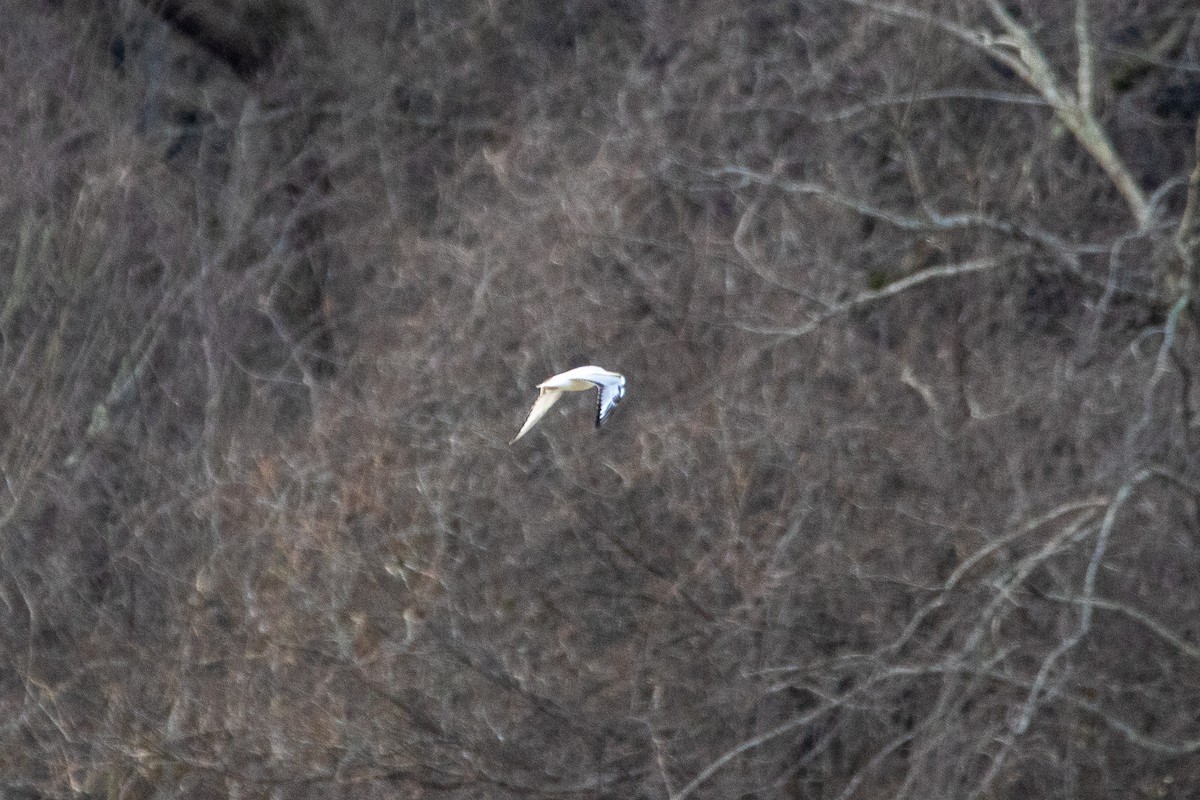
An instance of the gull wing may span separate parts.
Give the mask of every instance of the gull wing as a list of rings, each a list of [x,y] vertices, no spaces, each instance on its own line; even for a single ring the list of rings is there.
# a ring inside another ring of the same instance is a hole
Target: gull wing
[[[510,445],[514,443],[529,431],[549,410],[559,399],[562,395],[562,389],[548,387],[541,389],[538,397],[533,405],[525,422],[517,435],[510,441]]]
[[[606,421],[623,397],[624,393],[624,380],[595,384],[598,390],[596,426],[598,429]]]

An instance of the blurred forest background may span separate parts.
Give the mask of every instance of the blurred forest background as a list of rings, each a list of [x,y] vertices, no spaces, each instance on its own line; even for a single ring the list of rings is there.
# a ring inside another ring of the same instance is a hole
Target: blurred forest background
[[[1068,798],[1200,797],[1200,472],[1197,410],[1200,15],[1188,0],[377,0],[7,0],[0,40],[0,794],[6,798]],[[541,378],[589,362],[626,373],[630,390],[617,416],[597,436],[590,402],[573,396],[510,449]]]

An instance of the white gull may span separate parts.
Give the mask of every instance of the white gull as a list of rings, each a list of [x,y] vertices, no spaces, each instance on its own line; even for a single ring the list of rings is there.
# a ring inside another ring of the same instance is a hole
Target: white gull
[[[560,398],[564,392],[586,391],[596,387],[598,391],[596,425],[597,429],[606,421],[623,397],[625,390],[625,379],[623,375],[592,365],[575,368],[553,376],[537,385],[540,393],[520,431],[509,444],[514,443],[532,428]]]

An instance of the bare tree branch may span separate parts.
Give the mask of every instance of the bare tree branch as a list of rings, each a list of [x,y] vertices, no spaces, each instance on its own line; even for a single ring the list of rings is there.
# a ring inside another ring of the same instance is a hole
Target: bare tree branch
[[[800,337],[812,332],[831,319],[863,306],[893,297],[915,287],[934,280],[951,278],[967,274],[991,270],[1003,265],[1004,261],[988,258],[983,258],[960,263],[929,268],[896,281],[881,289],[862,292],[846,300],[830,304],[820,312],[814,315],[805,324],[792,328],[768,328],[751,324],[737,323],[737,327],[742,330],[777,337],[782,340]]]
[[[677,792],[670,796],[670,800],[684,800],[691,795],[714,775],[727,766],[735,759],[750,751],[806,725],[810,724],[842,703],[840,698],[828,698],[811,711],[787,721],[769,730],[750,738],[727,750],[701,770],[685,785]]]
[[[1152,216],[1150,203],[1114,147],[1093,112],[1090,102],[1090,91],[1086,98],[1064,88],[1046,58],[1029,33],[998,0],[984,0],[988,9],[1005,32],[1001,35],[973,29],[929,13],[894,4],[860,0],[847,0],[850,4],[935,26],[1008,66],[1046,100],[1060,120],[1103,169],[1123,197],[1140,231],[1150,226]],[[1078,78],[1081,87],[1085,79],[1091,86],[1091,58],[1081,56]],[[1089,47],[1089,40],[1086,36],[1078,41],[1080,49]],[[1077,36],[1080,14],[1086,14],[1086,9],[1077,5]]]
[[[1109,252],[1109,247],[1094,243],[1071,243],[1051,231],[1029,224],[1013,221],[974,211],[939,212],[934,209],[923,209],[927,216],[919,217],[886,209],[863,199],[851,196],[816,182],[791,180],[777,175],[759,172],[742,167],[729,166],[718,169],[703,171],[704,175],[711,177],[736,177],[739,186],[753,184],[772,187],[788,193],[805,196],[815,196],[858,213],[865,217],[884,222],[902,230],[917,232],[962,230],[980,228],[1042,245],[1052,254],[1062,259],[1074,272],[1081,269],[1080,256],[1086,254],[1101,254]]]
[[[1139,623],[1170,644],[1191,659],[1200,661],[1200,648],[1190,643],[1184,638],[1150,615],[1128,604],[1122,602],[1098,598],[1087,599],[1087,598],[1050,593],[1045,595],[1050,599],[1062,602],[1076,604],[1120,613]]]
[[[1045,686],[1055,665],[1066,653],[1075,648],[1090,631],[1094,608],[1093,602],[1096,577],[1105,554],[1117,515],[1137,487],[1154,474],[1148,470],[1142,470],[1120,487],[1109,504],[1102,522],[1085,574],[1081,592],[1082,611],[1075,630],[1045,657],[1030,687],[1019,716],[1002,738],[999,749],[992,757],[989,767],[970,796],[977,799],[985,794],[1003,767],[1017,739],[1027,731],[1046,691]]]
[[[1093,69],[1093,47],[1090,34],[1090,20],[1088,0],[1076,0],[1075,9],[1075,33],[1078,63],[1077,84],[1077,94],[1081,110],[1088,114],[1093,114],[1093,103],[1092,99],[1094,78]]]
[[[1153,371],[1145,387],[1142,404],[1144,412],[1136,424],[1131,427],[1126,436],[1126,447],[1131,450],[1140,435],[1152,425],[1154,417],[1154,403],[1158,388],[1168,371],[1171,353],[1176,343],[1176,338],[1183,315],[1183,311],[1189,306],[1190,296],[1185,293],[1178,298],[1169,311],[1166,322],[1162,329],[1162,340],[1158,349]]]
[[[1200,240],[1197,236],[1197,219],[1200,214],[1200,119],[1195,126],[1193,150],[1193,167],[1187,179],[1186,203],[1179,222],[1174,239],[1174,243],[1181,266],[1180,273],[1176,278],[1178,292],[1187,292],[1195,285],[1200,277],[1197,273],[1196,246]]]

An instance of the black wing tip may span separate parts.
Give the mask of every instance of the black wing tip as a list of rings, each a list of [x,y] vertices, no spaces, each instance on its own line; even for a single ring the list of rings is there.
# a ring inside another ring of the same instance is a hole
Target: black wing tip
[[[623,384],[618,390],[609,406],[605,410],[603,386],[600,388],[597,394],[597,415],[595,425],[596,429],[600,429],[610,416],[622,399],[624,394]]]

